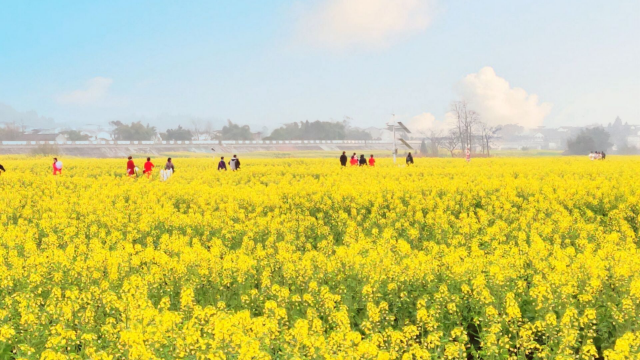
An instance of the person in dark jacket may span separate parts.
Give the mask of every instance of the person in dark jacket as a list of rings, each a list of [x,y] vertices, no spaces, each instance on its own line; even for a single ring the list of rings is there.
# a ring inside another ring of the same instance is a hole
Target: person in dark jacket
[[[2,164],[0,164],[0,174],[1,176],[2,172],[6,172],[6,171]]]
[[[345,167],[347,163],[348,159],[346,155],[346,151],[343,151],[342,155],[340,156],[340,160],[341,166]]]
[[[407,165],[414,164],[414,161],[412,156],[410,152],[409,152],[406,158],[406,163]]]
[[[173,173],[175,172],[175,168],[171,158],[168,158],[167,163],[165,165],[165,171],[168,170],[170,170],[172,174]]]
[[[225,164],[224,157],[221,157],[221,159],[218,165],[218,170],[223,170],[227,171],[226,162]]]
[[[359,160],[359,166],[367,166],[367,161],[364,155],[365,154],[361,154],[361,156]]]

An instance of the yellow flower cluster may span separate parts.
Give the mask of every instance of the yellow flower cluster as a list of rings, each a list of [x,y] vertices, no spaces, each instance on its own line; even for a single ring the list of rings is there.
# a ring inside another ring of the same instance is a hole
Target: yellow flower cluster
[[[640,158],[613,158],[594,163],[582,158],[476,159],[470,163],[449,159],[417,159],[413,167],[397,167],[388,159],[378,160],[376,168],[340,167],[337,160],[309,159],[245,160],[239,172],[217,172],[215,159],[174,159],[176,173],[168,180],[125,177],[125,160],[67,159],[61,175],[52,176],[50,161],[14,157],[1,160],[8,172],[0,175],[0,359],[471,359],[638,359],[640,351]]]

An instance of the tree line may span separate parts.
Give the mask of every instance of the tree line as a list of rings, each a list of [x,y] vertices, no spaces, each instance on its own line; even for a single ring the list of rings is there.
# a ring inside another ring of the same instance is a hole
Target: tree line
[[[116,120],[109,123],[114,129],[112,133],[114,140],[130,141],[135,140],[150,140],[159,136],[163,140],[199,140],[205,137],[209,139],[222,140],[255,140],[258,134],[254,134],[249,125],[240,125],[228,120],[226,125],[219,131],[214,131],[208,125],[203,126],[198,123],[193,123],[191,129],[185,128],[180,125],[176,128],[168,129],[164,132],[158,132],[156,128],[148,124],[144,125],[141,121],[126,124]],[[269,140],[371,140],[371,135],[363,130],[351,128],[346,121],[339,122],[317,121],[307,121],[286,124],[274,130],[270,135],[262,138]]]
[[[311,122],[307,121],[298,123],[297,122],[286,124],[279,128],[274,130],[265,140],[372,140],[372,136],[368,132],[350,127],[347,121],[338,122],[316,121]]]
[[[214,130],[211,122],[192,121],[190,129],[180,125],[175,128],[160,132],[155,127],[140,121],[128,123],[117,121],[109,122],[113,129],[111,133],[113,140],[131,141],[150,140],[158,139],[184,141],[208,139],[213,140],[251,140],[261,137],[266,140],[372,140],[371,133],[349,126],[348,117],[343,121],[308,121],[285,124],[274,130],[266,137],[253,133],[248,125],[240,125],[228,120],[221,130]],[[470,108],[467,101],[454,101],[449,108],[455,120],[449,129],[433,129],[424,136],[420,148],[420,153],[437,155],[441,149],[447,150],[452,157],[464,152],[468,148],[473,151],[479,148],[482,153],[490,156],[495,140],[501,135],[501,131],[509,132],[508,127],[491,126],[484,122],[478,112]],[[571,155],[583,155],[593,151],[605,151],[611,148],[610,135],[603,127],[584,128],[575,136],[567,140],[565,153]],[[10,123],[0,127],[0,141],[18,141],[25,132],[23,127]],[[89,141],[90,136],[75,130],[62,131],[69,141]],[[618,153],[627,154],[637,153],[638,149],[627,146],[618,149]]]

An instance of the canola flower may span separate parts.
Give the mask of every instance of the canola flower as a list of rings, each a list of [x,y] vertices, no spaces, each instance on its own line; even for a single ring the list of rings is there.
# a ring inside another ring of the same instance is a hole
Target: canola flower
[[[582,158],[536,159],[474,159],[470,164],[452,159],[417,159],[413,167],[394,167],[388,159],[380,159],[374,168],[340,168],[336,160],[247,160],[239,172],[217,172],[216,162],[208,159],[175,159],[177,171],[167,182],[160,182],[157,171],[152,179],[126,177],[122,160],[66,159],[62,176],[50,175],[49,160],[2,159],[7,171],[0,178],[0,359],[577,359],[637,359],[640,355],[640,182],[640,158],[622,157],[594,163]]]

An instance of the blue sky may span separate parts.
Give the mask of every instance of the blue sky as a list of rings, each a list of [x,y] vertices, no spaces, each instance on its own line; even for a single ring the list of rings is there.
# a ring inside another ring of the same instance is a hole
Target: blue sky
[[[465,97],[488,123],[521,123],[528,126],[579,125],[610,122],[617,116],[631,123],[640,123],[640,1],[467,1],[423,0],[201,1],[3,1],[0,7],[0,102],[23,112],[33,110],[58,122],[78,125],[142,119],[166,127],[194,118],[247,123],[256,128],[303,120],[341,120],[347,115],[356,126],[382,126],[393,113],[418,127],[436,126],[446,119],[450,102]]]

